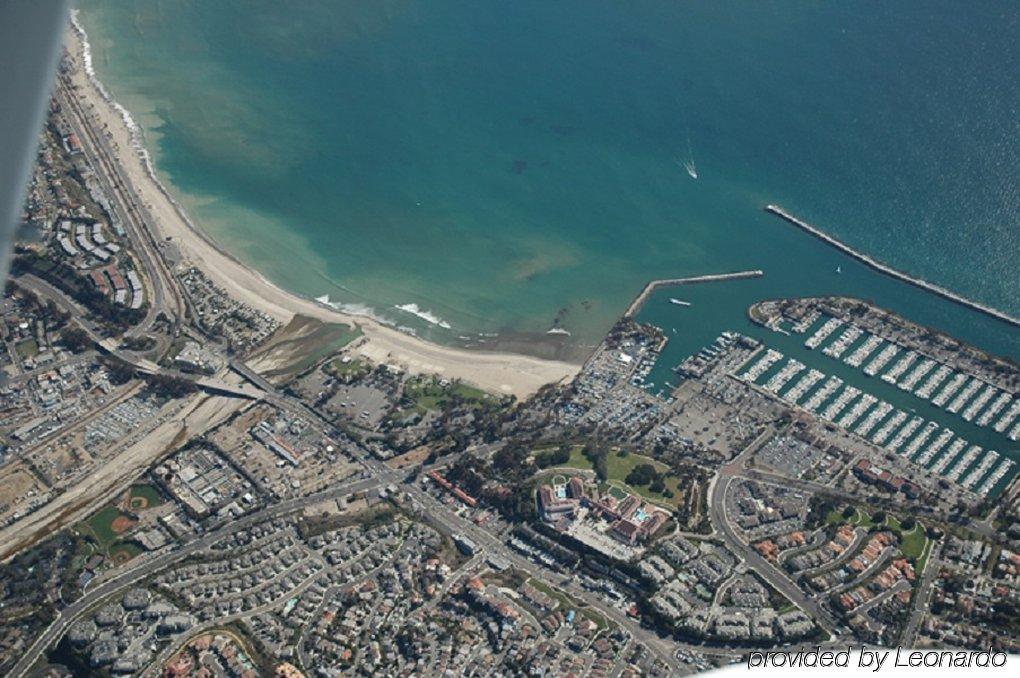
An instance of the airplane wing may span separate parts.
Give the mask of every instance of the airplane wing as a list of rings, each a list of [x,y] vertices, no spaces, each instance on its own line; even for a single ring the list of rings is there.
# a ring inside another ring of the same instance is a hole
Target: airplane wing
[[[21,217],[28,181],[34,164],[38,141],[60,54],[63,31],[66,25],[69,0],[0,0],[0,273],[6,280],[11,244]]]

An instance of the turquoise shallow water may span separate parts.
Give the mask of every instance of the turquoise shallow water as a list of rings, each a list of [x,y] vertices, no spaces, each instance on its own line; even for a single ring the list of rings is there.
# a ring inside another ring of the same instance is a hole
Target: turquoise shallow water
[[[882,260],[1012,313],[1020,315],[1020,192],[1018,13],[1012,3],[618,2],[587,0],[313,2],[144,0],[81,0],[82,20],[92,39],[99,75],[144,125],[160,171],[204,228],[228,249],[289,290],[372,307],[377,313],[442,342],[489,332],[544,332],[558,319],[579,344],[595,342],[647,279],[749,268],[767,270],[747,296],[719,294],[728,315],[751,297],[838,292],[862,295],[1003,354],[1020,357],[1019,332],[856,267],[760,209],[773,201]],[[411,303],[447,321],[447,330],[393,307]],[[692,180],[680,164],[693,159],[700,178]]]

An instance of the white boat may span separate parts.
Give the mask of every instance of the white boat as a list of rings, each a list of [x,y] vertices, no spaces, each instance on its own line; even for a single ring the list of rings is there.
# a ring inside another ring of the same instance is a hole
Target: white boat
[[[675,305],[686,307],[692,306],[691,302],[686,301],[674,298],[669,298],[669,302]]]

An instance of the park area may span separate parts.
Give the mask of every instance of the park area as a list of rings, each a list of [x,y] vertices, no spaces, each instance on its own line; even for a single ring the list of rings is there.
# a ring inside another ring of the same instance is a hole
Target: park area
[[[404,397],[412,402],[415,409],[422,415],[429,410],[439,410],[450,404],[458,403],[471,408],[477,408],[485,405],[498,403],[498,399],[479,389],[456,381],[445,383],[431,377],[413,377],[407,381],[404,390]]]
[[[136,523],[131,517],[123,513],[116,507],[112,505],[107,505],[77,526],[78,532],[92,541],[96,547],[96,552],[105,555],[115,564],[122,564],[140,553],[141,549],[133,543],[123,540],[122,536],[133,528]]]
[[[622,499],[626,492],[634,494],[671,510],[676,510],[684,499],[685,493],[681,488],[681,479],[671,474],[668,466],[649,457],[616,449],[607,451],[605,459],[606,477],[600,489]],[[582,445],[575,445],[570,448],[569,457],[565,462],[556,464],[553,468],[567,468],[594,471],[594,466],[591,460],[584,454]],[[548,450],[536,450],[536,456],[557,449],[552,447]],[[654,482],[653,475],[659,479],[662,489],[658,490],[659,484]]]
[[[131,486],[126,496],[124,507],[128,510],[134,512],[141,511],[161,505],[165,502],[157,489],[147,484],[136,484]]]

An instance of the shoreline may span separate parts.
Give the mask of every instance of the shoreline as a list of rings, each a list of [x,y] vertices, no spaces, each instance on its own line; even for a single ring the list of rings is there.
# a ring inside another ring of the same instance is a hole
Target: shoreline
[[[75,65],[70,78],[79,97],[100,133],[108,136],[118,161],[142,201],[153,223],[156,240],[168,239],[180,250],[182,262],[196,267],[234,298],[273,317],[285,325],[297,314],[329,323],[339,323],[359,327],[367,339],[357,350],[372,362],[396,364],[413,373],[430,373],[469,382],[486,390],[526,397],[545,385],[569,379],[581,368],[580,363],[543,359],[517,353],[450,347],[432,343],[384,324],[374,317],[343,312],[320,302],[284,290],[222,248],[194,223],[156,174],[151,155],[143,142],[143,131],[125,107],[116,101],[95,74],[91,61],[91,46],[75,10],[63,44]]]

